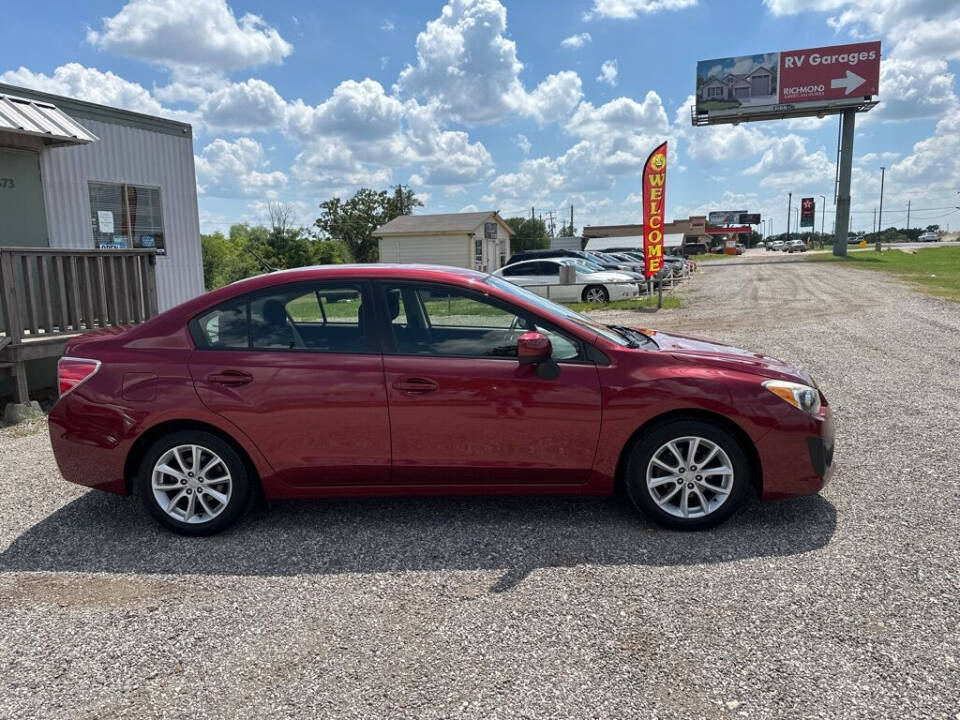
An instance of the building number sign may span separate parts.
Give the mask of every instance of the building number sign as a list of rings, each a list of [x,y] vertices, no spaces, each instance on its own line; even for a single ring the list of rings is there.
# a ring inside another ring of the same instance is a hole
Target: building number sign
[[[14,178],[10,177],[0,177],[0,189],[11,189],[15,188],[15,182]]]

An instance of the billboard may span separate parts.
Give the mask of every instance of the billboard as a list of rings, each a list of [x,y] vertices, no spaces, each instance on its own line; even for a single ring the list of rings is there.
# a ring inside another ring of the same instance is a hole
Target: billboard
[[[738,223],[746,225],[756,225],[760,224],[761,220],[760,214],[752,213],[744,213],[739,216]]]
[[[708,213],[708,223],[712,225],[718,225],[735,224],[740,222],[740,216],[748,212],[744,210],[738,210],[736,211],[715,211]]]
[[[815,227],[815,199],[812,197],[802,198],[801,203],[800,227]]]
[[[645,275],[648,279],[660,272],[663,268],[663,235],[667,157],[667,142],[663,142],[649,156],[644,167],[642,188],[643,210],[643,245],[645,265]]]
[[[697,69],[694,124],[729,121],[734,117],[739,121],[761,120],[777,117],[812,115],[860,106],[871,107],[878,92],[881,51],[880,41],[698,61]]]

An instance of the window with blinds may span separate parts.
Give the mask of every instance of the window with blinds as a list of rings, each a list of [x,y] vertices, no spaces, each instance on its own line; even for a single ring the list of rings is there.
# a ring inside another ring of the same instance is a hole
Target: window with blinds
[[[159,254],[165,254],[165,248],[160,188],[146,186],[100,182],[89,182],[89,197],[94,246],[98,248],[155,248]]]

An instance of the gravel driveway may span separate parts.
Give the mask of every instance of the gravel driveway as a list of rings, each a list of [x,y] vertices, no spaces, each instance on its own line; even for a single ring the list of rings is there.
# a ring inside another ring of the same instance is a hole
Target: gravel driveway
[[[192,717],[398,717],[957,718],[960,708],[960,305],[919,295],[884,276],[825,264],[748,257],[707,265],[688,289],[689,307],[656,315],[616,314],[617,321],[712,336],[793,361],[814,373],[835,408],[838,429],[837,472],[822,496],[751,506],[716,531],[685,535],[656,528],[611,499],[419,499],[277,504],[224,536],[189,541],[161,531],[128,499],[80,490],[59,480],[45,435],[0,438],[0,716],[13,718]]]

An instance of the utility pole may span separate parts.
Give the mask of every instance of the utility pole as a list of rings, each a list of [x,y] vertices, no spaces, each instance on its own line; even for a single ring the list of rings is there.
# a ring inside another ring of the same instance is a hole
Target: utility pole
[[[570,226],[569,224],[570,231],[570,235],[573,236],[574,234],[574,207],[571,203],[570,210]]]
[[[790,240],[790,229],[792,210],[792,191],[788,195],[788,207],[787,220],[786,241],[789,242]]]
[[[906,219],[906,229],[910,230],[910,220],[911,206],[911,202],[912,201],[908,200],[907,214]]]
[[[844,109],[842,114],[841,145],[839,156],[836,228],[834,240],[833,255],[838,256],[847,256],[847,239],[849,228],[850,200],[850,193],[856,109]]]
[[[556,233],[555,232],[555,220],[554,222],[555,211],[551,210],[548,212],[550,235],[551,237],[555,237]]]
[[[884,189],[885,167],[881,166],[881,178],[880,201],[879,206],[878,227],[878,231],[880,231],[882,227],[883,193]]]
[[[530,217],[531,221],[535,220],[535,208],[533,207],[531,207],[531,215]]]

